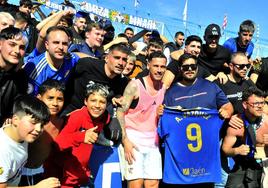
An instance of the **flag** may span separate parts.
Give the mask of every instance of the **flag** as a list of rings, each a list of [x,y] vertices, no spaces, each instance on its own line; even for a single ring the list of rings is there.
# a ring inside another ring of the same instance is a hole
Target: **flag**
[[[227,25],[227,15],[225,15],[224,18],[222,26],[222,30],[224,31]]]
[[[139,6],[140,5],[140,1],[138,0],[134,0],[134,6],[135,8]]]
[[[183,12],[183,23],[186,29],[187,16],[187,12],[188,0],[186,0],[185,5]]]

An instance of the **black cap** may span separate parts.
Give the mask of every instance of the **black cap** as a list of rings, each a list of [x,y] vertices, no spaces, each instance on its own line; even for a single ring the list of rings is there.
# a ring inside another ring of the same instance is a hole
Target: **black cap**
[[[160,35],[158,31],[156,30],[152,30],[151,37],[152,38],[160,38]]]
[[[106,31],[115,31],[115,29],[112,24],[113,23],[109,20],[103,20],[103,29]]]
[[[210,26],[209,24],[205,30],[205,36],[219,36],[220,38],[221,34],[221,31],[219,25],[215,24],[210,24]]]

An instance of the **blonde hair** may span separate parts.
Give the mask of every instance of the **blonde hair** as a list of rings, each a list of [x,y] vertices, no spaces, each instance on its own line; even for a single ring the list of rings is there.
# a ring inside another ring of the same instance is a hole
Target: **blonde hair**
[[[130,52],[130,54],[128,56],[128,60],[133,61],[135,64],[136,59],[136,55],[132,52]]]
[[[13,22],[13,26],[15,23],[15,19],[14,18],[10,13],[6,12],[0,12],[0,20],[4,19],[5,18]]]

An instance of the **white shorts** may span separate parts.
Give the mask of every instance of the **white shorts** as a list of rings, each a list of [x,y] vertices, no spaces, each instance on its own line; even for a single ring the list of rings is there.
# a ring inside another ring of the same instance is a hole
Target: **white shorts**
[[[162,166],[161,155],[158,148],[157,147],[153,148],[145,147],[138,146],[139,151],[138,151],[134,149],[134,155],[136,160],[135,160],[130,166],[126,160],[125,163],[125,179],[127,180],[142,179],[162,179]]]

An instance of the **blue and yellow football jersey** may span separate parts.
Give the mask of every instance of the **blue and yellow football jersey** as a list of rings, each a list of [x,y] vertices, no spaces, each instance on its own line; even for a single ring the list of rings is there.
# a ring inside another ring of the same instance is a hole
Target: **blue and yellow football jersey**
[[[208,182],[219,182],[221,178],[220,149],[219,136],[219,132],[223,122],[219,117],[217,110],[200,109],[182,111],[169,109],[165,108],[159,123],[158,131],[160,136],[163,140],[164,146],[164,163],[163,182],[171,184],[192,184]]]

